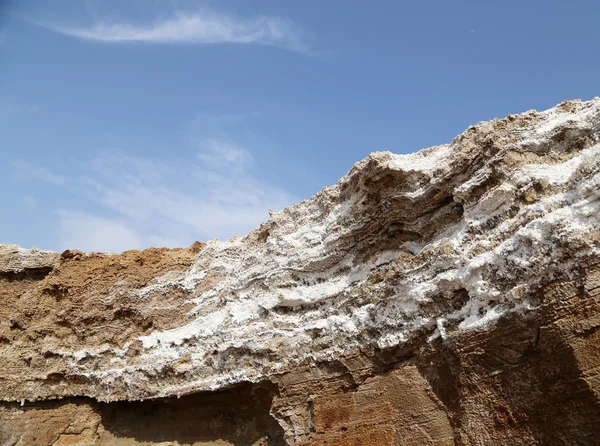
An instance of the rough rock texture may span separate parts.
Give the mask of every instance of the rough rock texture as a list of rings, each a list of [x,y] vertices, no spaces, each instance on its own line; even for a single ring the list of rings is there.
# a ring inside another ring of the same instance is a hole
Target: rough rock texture
[[[195,245],[187,249],[130,251],[120,255],[66,251],[61,254],[0,245],[0,444],[216,444],[271,445],[295,443],[310,445],[593,445],[600,437],[600,98],[587,102],[569,101],[541,114],[534,111],[472,126],[451,143],[407,155],[376,153],[355,165],[336,185],[276,214],[246,237]]]

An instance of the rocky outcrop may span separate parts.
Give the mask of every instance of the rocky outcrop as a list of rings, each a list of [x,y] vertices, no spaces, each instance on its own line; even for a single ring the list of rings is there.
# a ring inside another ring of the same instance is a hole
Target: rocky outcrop
[[[375,153],[355,165],[337,184],[280,212],[246,236],[223,242],[214,240],[184,249],[151,249],[120,254],[28,251],[9,244],[0,249],[0,359],[0,444],[280,444],[381,445],[596,444],[600,426],[600,98],[587,102],[569,101],[543,113],[532,111],[472,126],[449,144],[406,155]]]

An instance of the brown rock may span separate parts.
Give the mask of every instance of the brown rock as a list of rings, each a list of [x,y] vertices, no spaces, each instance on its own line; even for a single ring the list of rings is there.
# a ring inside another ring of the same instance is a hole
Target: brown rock
[[[356,164],[338,183],[307,200],[277,213],[249,235],[224,242],[195,243],[187,249],[150,249],[118,255],[67,250],[61,254],[0,244],[0,445],[284,445],[596,445],[600,436],[600,119],[600,99],[587,102],[569,101],[541,114],[533,111],[473,126],[448,145],[431,148],[411,155],[375,154]]]

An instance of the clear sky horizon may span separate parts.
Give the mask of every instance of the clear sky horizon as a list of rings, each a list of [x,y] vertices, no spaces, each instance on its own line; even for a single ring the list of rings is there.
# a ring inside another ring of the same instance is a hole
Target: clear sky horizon
[[[600,4],[590,1],[375,1],[198,1],[110,0],[0,1],[0,198],[3,202],[0,224],[0,242],[60,251],[68,248],[114,252],[157,246],[187,246],[196,241],[242,235],[268,218],[268,212],[307,198],[345,174],[355,162],[378,150],[406,153],[449,142],[471,124],[532,109],[547,109],[566,99],[590,99],[599,95],[600,61],[595,56],[600,39],[597,23]]]

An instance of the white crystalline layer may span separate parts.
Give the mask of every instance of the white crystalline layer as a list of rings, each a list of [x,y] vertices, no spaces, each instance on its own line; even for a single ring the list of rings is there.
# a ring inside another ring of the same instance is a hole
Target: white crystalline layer
[[[431,173],[438,169],[442,169],[444,163],[451,157],[452,151],[451,145],[445,145],[434,147],[418,152],[410,154],[395,154],[393,158],[389,161],[389,167],[398,170],[423,172],[424,173]]]
[[[19,272],[28,269],[33,269],[43,267],[50,267],[57,257],[57,253],[51,251],[41,250],[35,248],[29,249],[25,249],[17,245],[11,244],[0,245],[0,272]]]
[[[187,389],[212,389],[241,380],[257,380],[306,360],[314,362],[342,357],[365,347],[388,348],[406,341],[419,330],[428,330],[431,339],[448,337],[449,327],[459,330],[482,330],[509,312],[527,311],[531,306],[525,297],[545,280],[574,269],[579,256],[597,256],[600,225],[600,145],[596,142],[570,156],[557,152],[556,162],[526,163],[505,172],[502,181],[474,203],[465,204],[463,218],[445,227],[428,240],[410,240],[375,249],[372,255],[358,258],[349,239],[384,217],[361,214],[360,205],[371,198],[358,179],[351,194],[343,191],[365,169],[380,169],[368,174],[374,182],[380,173],[418,174],[431,180],[422,184],[409,184],[396,195],[418,207],[427,205],[426,199],[436,181],[452,181],[460,142],[439,146],[410,155],[376,154],[357,164],[352,173],[318,195],[275,214],[262,230],[269,234],[259,243],[257,232],[225,242],[209,241],[187,273],[159,278],[138,292],[139,299],[175,286],[188,292],[194,305],[189,322],[179,327],[139,337],[144,349],[139,364],[94,371],[74,363],[74,367],[91,377],[121,376],[133,383],[136,371],[150,372],[174,364],[186,355],[191,362],[192,377],[177,392]],[[520,139],[511,145],[517,148],[552,144],[548,138],[564,125],[576,129],[592,129],[600,114],[600,100],[595,99],[574,114],[556,108],[538,115],[538,122],[519,131]],[[453,185],[454,198],[458,203],[487,181],[493,169],[485,162],[473,176]],[[416,267],[404,266],[393,281],[374,281],[374,274],[391,269],[403,258],[425,259]],[[458,310],[446,302],[457,292],[468,293],[468,301]],[[208,278],[216,278],[207,291],[196,291]],[[518,197],[528,193],[534,194],[528,202]],[[175,390],[163,388],[162,395]],[[436,215],[421,218],[437,219]]]

